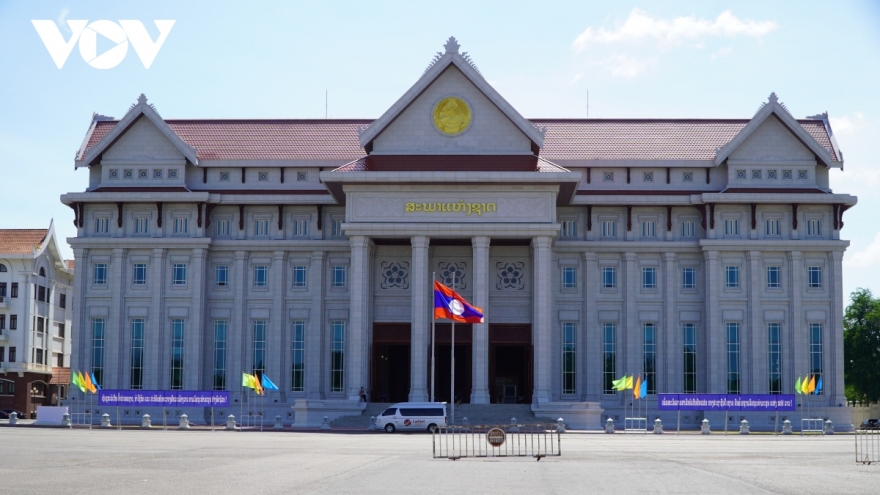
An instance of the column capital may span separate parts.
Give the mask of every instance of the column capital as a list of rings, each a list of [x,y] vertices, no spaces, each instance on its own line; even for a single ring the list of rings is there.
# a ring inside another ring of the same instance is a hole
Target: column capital
[[[161,248],[156,248],[152,250],[152,256],[155,258],[164,256],[165,252],[165,249]]]
[[[761,252],[759,251],[753,250],[751,251],[747,251],[746,253],[746,257],[748,261],[759,260],[761,259]]]
[[[791,251],[787,253],[787,259],[792,262],[801,260],[802,258],[802,252],[800,251]]]
[[[719,256],[719,252],[715,250],[708,250],[703,252],[704,259],[708,261],[711,260],[717,260]]]
[[[843,260],[842,259],[843,255],[843,251],[835,250],[836,251],[831,251],[830,254],[832,258],[835,262]]]
[[[484,249],[490,247],[491,238],[487,236],[473,236],[472,239],[472,244],[473,248],[482,248]]]
[[[661,254],[661,258],[666,262],[670,262],[670,261],[674,262],[677,258],[677,254],[674,252],[665,252]]]
[[[369,237],[361,235],[349,236],[350,245],[352,249],[365,249],[369,247],[370,241]]]
[[[247,259],[247,251],[239,250],[241,251],[235,251],[234,254],[234,259],[237,261],[242,261]]]
[[[594,252],[582,252],[582,257],[584,261],[593,261],[597,260],[597,254]]]
[[[284,251],[274,251],[273,254],[273,260],[278,261],[282,261],[284,260],[286,256],[286,252]]]
[[[546,248],[548,249],[552,247],[553,237],[549,236],[536,236],[532,238],[531,245],[533,249]]]
[[[324,251],[313,251],[311,255],[311,259],[314,261],[322,261],[326,256],[326,252]]]
[[[114,248],[112,251],[112,256],[115,257],[124,257],[126,253],[127,250],[123,248]]]
[[[636,253],[632,252],[625,252],[623,255],[624,260],[627,261],[636,261],[637,257]]]
[[[411,244],[414,249],[417,248],[424,249],[428,248],[430,242],[430,238],[426,236],[412,236],[411,239]]]

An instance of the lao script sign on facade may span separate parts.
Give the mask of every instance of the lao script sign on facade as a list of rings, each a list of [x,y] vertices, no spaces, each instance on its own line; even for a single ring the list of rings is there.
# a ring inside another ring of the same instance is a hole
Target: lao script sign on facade
[[[796,407],[794,395],[772,394],[658,394],[659,410],[688,410],[711,411],[794,411]]]

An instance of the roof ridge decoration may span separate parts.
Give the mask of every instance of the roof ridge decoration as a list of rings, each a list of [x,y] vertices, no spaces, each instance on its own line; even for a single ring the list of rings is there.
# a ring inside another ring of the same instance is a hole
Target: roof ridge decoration
[[[359,132],[360,144],[364,148],[372,141],[401,113],[449,66],[454,65],[473,84],[518,128],[534,143],[540,148],[543,144],[546,129],[536,125],[526,119],[503,98],[485,79],[467,52],[459,53],[460,44],[454,36],[450,36],[444,45],[445,53],[437,52],[422,75],[411,88],[398,99],[385,113]]]
[[[821,120],[823,123],[830,140],[832,148],[836,154],[838,159],[841,163],[844,161],[843,154],[837,142],[831,126],[828,111],[823,111],[825,112],[805,117],[808,119],[817,120]]]
[[[719,166],[772,114],[809,149],[816,155],[818,161],[830,168],[842,168],[842,161],[834,162],[829,152],[821,145],[801,126],[784,105],[780,103],[778,97],[775,92],[771,92],[767,102],[762,103],[758,111],[744,128],[726,144],[718,149],[714,161],[715,166]]]
[[[154,105],[150,104],[144,93],[137,98],[137,102],[130,107],[127,112],[112,129],[97,143],[86,151],[85,146],[97,122],[93,113],[93,121],[84,144],[81,148],[75,161],[75,168],[82,166],[90,166],[113,144],[142,116],[147,118],[193,165],[198,165],[197,150],[188,144],[176,133],[171,128],[158,113]]]

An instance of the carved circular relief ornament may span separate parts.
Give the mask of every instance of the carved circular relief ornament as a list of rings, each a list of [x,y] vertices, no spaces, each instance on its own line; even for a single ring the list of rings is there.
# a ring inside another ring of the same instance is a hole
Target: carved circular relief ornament
[[[435,127],[442,133],[448,136],[453,136],[458,135],[467,130],[472,121],[472,112],[470,107],[464,99],[454,96],[448,96],[440,99],[435,105],[432,112],[432,119]]]

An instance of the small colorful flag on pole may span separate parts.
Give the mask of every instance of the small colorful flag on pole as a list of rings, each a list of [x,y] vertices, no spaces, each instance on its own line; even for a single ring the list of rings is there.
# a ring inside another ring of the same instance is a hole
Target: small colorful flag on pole
[[[483,323],[484,321],[482,308],[474,306],[469,303],[462,297],[450,288],[436,281],[434,283],[434,319],[448,319],[455,322],[470,323]]]
[[[627,377],[626,382],[625,388],[628,389],[633,389],[633,378],[635,378],[631,375]]]
[[[264,390],[272,390],[277,391],[279,390],[277,386],[268,378],[266,374],[262,374],[262,378],[261,376],[262,381],[261,385]]]
[[[254,389],[253,382],[253,376],[249,374],[243,372],[242,377],[242,387]]]
[[[641,377],[640,374],[637,378],[635,385],[633,389],[633,393],[634,399],[640,399],[641,397]]]
[[[260,381],[255,372],[252,376],[253,380],[253,388],[256,393],[260,395],[264,394],[264,392],[263,388],[260,383]]]
[[[622,378],[615,380],[612,381],[612,387],[614,390],[621,391],[625,390],[627,377],[625,374]]]
[[[97,393],[96,392],[101,390],[101,388],[93,372],[93,371],[90,372],[91,381],[93,385],[93,387],[97,390],[93,390],[93,393]]]
[[[813,393],[816,389],[816,375],[813,375],[809,383],[808,388],[809,386],[808,391],[809,393]]]
[[[802,394],[801,386],[802,388],[801,381],[801,377],[799,376],[796,382],[795,386],[795,390],[797,394]]]
[[[86,372],[83,376],[85,380],[84,383],[86,390],[91,393],[95,393],[96,391],[93,384],[92,384],[89,372]]]
[[[639,396],[639,398],[647,398],[648,392],[648,380],[647,375],[645,379],[645,380],[641,382]]]
[[[804,376],[804,380],[801,385],[801,390],[803,394],[809,394],[809,387],[810,375]]]
[[[71,381],[73,385],[80,389],[81,393],[85,393],[86,391],[84,384],[81,379],[81,375],[76,371],[71,372]]]
[[[819,376],[819,378],[817,382],[816,387],[814,394],[818,395],[821,391],[822,390],[823,382],[822,376]]]

